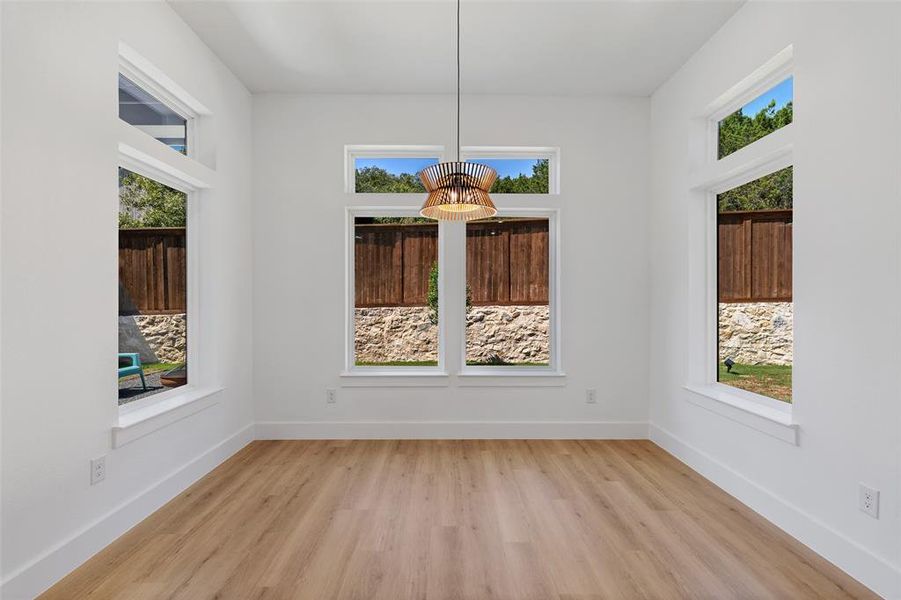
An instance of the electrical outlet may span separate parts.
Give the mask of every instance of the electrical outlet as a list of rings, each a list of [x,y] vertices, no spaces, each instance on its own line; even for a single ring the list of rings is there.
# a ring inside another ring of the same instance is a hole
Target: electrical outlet
[[[91,485],[97,484],[105,479],[105,456],[102,456],[91,460],[91,477],[90,481]]]
[[[327,398],[327,403],[330,404],[335,404],[336,402],[336,390],[331,388],[326,390]]]
[[[859,506],[860,510],[878,520],[879,508],[879,490],[869,487],[861,483],[859,486]]]
[[[587,389],[586,392],[586,403],[591,404],[597,404],[597,389]]]

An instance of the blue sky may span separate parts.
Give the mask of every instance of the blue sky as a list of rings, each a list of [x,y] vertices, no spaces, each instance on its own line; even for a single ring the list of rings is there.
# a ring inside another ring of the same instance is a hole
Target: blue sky
[[[431,158],[355,158],[355,170],[374,166],[379,167],[394,175],[405,173],[415,174],[427,166],[437,163],[437,159]],[[532,166],[536,163],[536,159],[479,159],[470,162],[476,162],[490,166],[497,171],[499,177],[509,176],[514,178],[521,174],[532,176]]]
[[[742,113],[746,116],[754,117],[760,110],[768,105],[771,100],[776,100],[776,111],[793,99],[793,76],[780,83],[742,107]]]

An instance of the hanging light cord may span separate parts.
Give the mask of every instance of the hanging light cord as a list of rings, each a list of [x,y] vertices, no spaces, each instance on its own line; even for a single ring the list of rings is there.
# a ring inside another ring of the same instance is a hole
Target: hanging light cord
[[[457,133],[456,156],[457,163],[460,161],[460,121],[461,113],[460,104],[461,106],[460,91],[461,72],[460,65],[460,10],[461,0],[457,0],[457,7],[456,55],[457,81]]]

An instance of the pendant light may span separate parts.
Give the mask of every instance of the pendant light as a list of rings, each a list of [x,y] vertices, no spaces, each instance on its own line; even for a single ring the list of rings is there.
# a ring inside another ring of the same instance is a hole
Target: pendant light
[[[488,192],[497,177],[496,171],[486,165],[461,161],[460,156],[460,0],[457,0],[456,59],[457,72],[456,161],[438,163],[425,168],[418,174],[428,194],[420,213],[424,217],[438,220],[465,221],[493,217],[497,212]]]

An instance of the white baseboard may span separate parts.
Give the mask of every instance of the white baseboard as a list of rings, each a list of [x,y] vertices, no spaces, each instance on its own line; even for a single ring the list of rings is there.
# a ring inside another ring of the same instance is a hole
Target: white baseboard
[[[524,421],[329,421],[296,421],[292,422],[256,422],[256,439],[489,439],[648,439],[648,424],[644,422]]]
[[[253,440],[254,426],[250,424],[244,427],[182,467],[130,499],[65,540],[7,578],[0,586],[0,597],[4,600],[27,600],[37,596],[187,488]]]
[[[885,598],[894,600],[901,599],[901,570],[793,504],[788,502],[705,453],[688,444],[663,428],[649,424],[649,436],[652,441],[728,493],[845,572]]]

